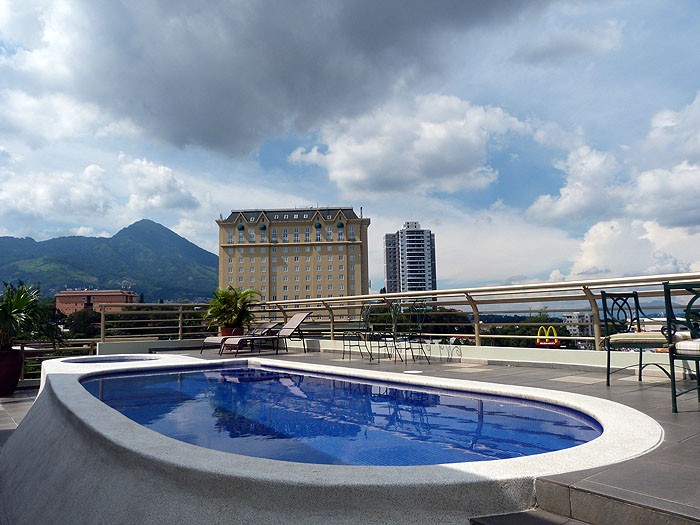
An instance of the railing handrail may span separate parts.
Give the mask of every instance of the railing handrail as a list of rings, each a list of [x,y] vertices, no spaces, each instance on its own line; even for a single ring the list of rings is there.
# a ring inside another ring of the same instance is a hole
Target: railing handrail
[[[322,329],[334,340],[339,327],[345,324],[344,319],[335,314],[353,311],[368,301],[388,305],[395,300],[407,306],[415,299],[429,300],[431,306],[468,306],[474,319],[474,336],[478,345],[481,338],[506,337],[502,335],[481,333],[479,328],[500,324],[480,322],[479,315],[505,314],[510,311],[480,311],[480,306],[495,305],[512,305],[524,303],[587,302],[586,306],[567,310],[559,308],[551,312],[579,312],[592,314],[593,322],[571,324],[593,326],[594,336],[575,336],[570,339],[585,340],[594,340],[596,349],[601,349],[601,327],[598,305],[601,289],[644,288],[654,287],[659,288],[638,290],[639,297],[660,297],[663,293],[661,287],[663,282],[700,281],[700,272],[681,273],[584,280],[481,286],[463,288],[396,293],[328,297],[261,302],[256,305],[256,313],[270,316],[280,314],[286,318],[289,313],[301,308],[315,312],[309,322],[313,325],[319,315],[326,317],[330,327]],[[98,307],[101,313],[101,341],[106,340],[105,315],[127,314],[136,316],[140,313],[137,307],[144,307],[143,313],[174,314],[172,321],[178,325],[159,327],[177,330],[177,333],[159,334],[183,339],[185,323],[192,321],[192,317],[187,318],[182,314],[197,314],[207,307],[207,303],[100,303]],[[136,308],[129,311],[111,311],[116,307]],[[148,311],[148,307],[156,307],[164,310]],[[159,322],[171,321],[165,318],[153,320]],[[534,311],[547,311],[546,307]],[[519,336],[525,340],[531,336]],[[465,326],[471,323],[458,323]],[[470,314],[464,309],[465,316]],[[504,326],[511,323],[499,323]],[[462,336],[469,334],[454,334]],[[189,326],[190,331],[195,327]]]

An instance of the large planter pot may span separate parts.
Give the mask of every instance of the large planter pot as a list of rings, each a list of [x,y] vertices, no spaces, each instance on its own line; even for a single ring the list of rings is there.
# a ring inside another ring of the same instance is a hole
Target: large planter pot
[[[220,335],[223,337],[228,336],[239,335],[243,335],[244,332],[243,327],[222,327],[224,326],[220,327]]]
[[[0,351],[0,397],[10,396],[16,388],[22,372],[23,362],[22,352],[15,350],[9,351]]]

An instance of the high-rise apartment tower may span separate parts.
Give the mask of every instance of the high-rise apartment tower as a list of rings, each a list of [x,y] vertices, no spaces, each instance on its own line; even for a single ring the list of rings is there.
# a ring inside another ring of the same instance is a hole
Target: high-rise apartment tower
[[[430,230],[421,229],[419,223],[414,221],[405,222],[403,229],[391,234],[385,234],[384,239],[385,267],[385,285],[387,293],[398,292],[432,290],[436,289],[435,236]]]
[[[366,294],[369,290],[369,281],[367,255],[367,229],[370,223],[370,218],[358,217],[351,207],[338,208],[313,208],[258,210],[233,210],[227,218],[216,221],[219,226],[219,287],[233,286],[240,289],[252,288],[260,291],[265,301],[308,299]]]

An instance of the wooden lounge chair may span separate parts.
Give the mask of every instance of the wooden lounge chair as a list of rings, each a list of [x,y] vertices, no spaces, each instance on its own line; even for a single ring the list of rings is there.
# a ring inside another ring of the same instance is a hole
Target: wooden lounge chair
[[[297,338],[302,341],[304,352],[306,352],[305,339],[302,331],[300,327],[304,320],[309,316],[311,312],[301,312],[296,314],[285,323],[277,333],[257,336],[251,335],[224,337],[220,345],[219,355],[223,354],[225,347],[230,346],[235,349],[236,356],[241,346],[241,343],[249,343],[253,345],[256,343],[271,342],[277,353],[279,353],[279,344],[282,340],[286,351],[288,351],[287,343],[287,339]]]
[[[246,335],[253,336],[263,336],[269,334],[275,326],[280,324],[276,321],[259,324]],[[204,338],[200,350],[201,355],[205,346],[210,346],[221,347],[223,340],[231,336],[212,336]],[[243,334],[236,334],[239,336]]]

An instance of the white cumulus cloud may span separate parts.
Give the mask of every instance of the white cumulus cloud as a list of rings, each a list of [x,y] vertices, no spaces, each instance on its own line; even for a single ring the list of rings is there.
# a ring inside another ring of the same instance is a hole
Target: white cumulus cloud
[[[321,140],[326,146],[325,151],[316,146],[309,150],[297,149],[289,156],[292,162],[314,164],[326,169],[329,177],[346,193],[411,191],[424,192],[439,191],[454,192],[459,190],[484,188],[497,179],[497,171],[487,164],[487,149],[491,140],[509,132],[524,132],[526,125],[500,108],[476,106],[455,96],[434,95],[418,96],[406,105],[388,105],[353,119],[345,119],[322,127]]]

